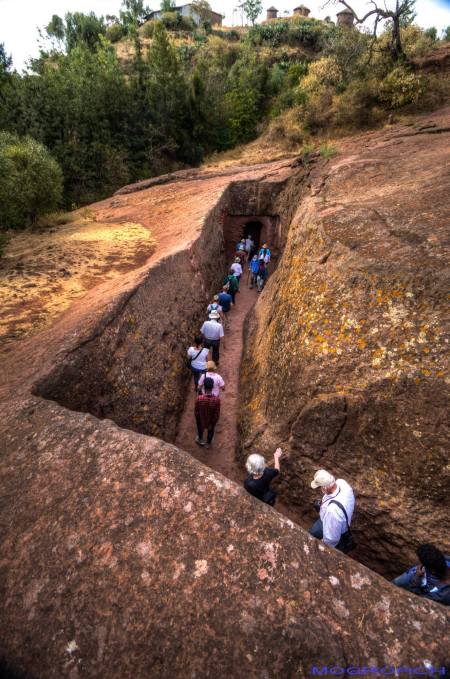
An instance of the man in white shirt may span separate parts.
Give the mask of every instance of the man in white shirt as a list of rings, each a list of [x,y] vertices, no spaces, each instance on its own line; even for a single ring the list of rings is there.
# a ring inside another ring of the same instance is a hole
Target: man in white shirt
[[[220,316],[219,312],[214,310],[209,315],[209,320],[204,322],[201,328],[201,333],[204,338],[204,346],[212,349],[212,358],[216,365],[219,361],[219,353],[220,341],[224,336],[223,326],[218,321],[220,320]]]
[[[239,258],[237,257],[236,256],[235,261],[231,266],[230,269],[234,274],[238,281],[238,288],[239,290],[240,278],[243,272],[242,266]]]
[[[344,479],[336,479],[332,474],[322,469],[317,471],[311,484],[312,489],[320,488],[323,495],[320,505],[320,518],[315,522],[310,530],[310,534],[319,539],[323,539],[324,543],[341,551],[347,552],[348,536],[343,537],[349,531],[355,504],[355,497],[351,487]]]

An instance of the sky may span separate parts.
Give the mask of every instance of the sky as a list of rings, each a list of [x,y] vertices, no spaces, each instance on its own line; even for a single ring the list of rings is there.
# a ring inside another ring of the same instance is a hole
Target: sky
[[[122,0],[0,0],[0,43],[4,43],[7,53],[12,55],[14,67],[20,71],[24,68],[28,59],[38,54],[38,27],[43,27],[49,22],[53,14],[64,16],[66,12],[94,12],[98,15],[117,14]],[[440,31],[450,24],[450,0],[417,0],[416,7],[417,14],[416,23],[425,28],[435,26]],[[311,9],[311,16],[323,18],[329,14],[334,21],[338,7],[331,4],[323,8],[324,0],[263,0],[264,11],[261,19],[265,18],[265,10],[273,4],[278,8],[280,17],[286,12],[291,15],[294,7],[303,2]],[[228,26],[240,24],[240,12],[234,9],[243,0],[210,0],[212,9],[226,16],[224,22]],[[354,0],[352,6],[362,14],[371,6],[366,0]],[[146,0],[151,9],[159,9],[160,0]],[[182,4],[184,0],[178,0],[176,4]],[[394,0],[386,0],[389,5]]]

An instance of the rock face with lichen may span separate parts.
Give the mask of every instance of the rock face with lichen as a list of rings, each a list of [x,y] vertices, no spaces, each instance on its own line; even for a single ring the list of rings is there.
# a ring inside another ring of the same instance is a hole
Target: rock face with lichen
[[[349,481],[357,492],[356,533],[358,559],[392,576],[414,558],[414,548],[421,542],[432,542],[448,550],[448,434],[446,413],[448,409],[448,333],[444,323],[448,286],[448,252],[446,246],[450,216],[450,110],[446,110],[418,124],[368,134],[352,140],[327,166],[311,176],[310,190],[300,203],[288,232],[283,256],[249,322],[247,347],[242,372],[241,456],[254,452],[270,452],[280,443],[290,452],[281,481],[283,500],[296,507],[303,520],[315,518],[310,507],[314,496],[309,484],[315,469],[324,468]]]
[[[193,331],[192,316],[204,308],[222,256],[221,226],[226,215],[250,214],[277,215],[284,230],[279,245],[286,243],[286,255],[256,310],[250,329],[260,345],[258,365],[249,348],[244,366],[246,425],[253,438],[265,415],[276,414],[262,439],[268,443],[282,432],[292,449],[287,478],[327,458],[358,425],[372,448],[364,450],[367,472],[381,487],[390,483],[384,427],[391,426],[393,402],[398,412],[423,405],[424,385],[435,388],[437,376],[396,378],[385,376],[387,356],[369,342],[382,342],[387,351],[399,305],[408,310],[418,294],[426,310],[429,292],[420,292],[413,275],[403,295],[401,283],[383,287],[376,277],[367,288],[376,319],[377,335],[366,332],[358,302],[367,266],[351,273],[352,287],[348,290],[348,259],[356,250],[327,236],[327,209],[333,209],[337,225],[338,205],[323,204],[323,215],[317,217],[328,166],[286,161],[213,176],[183,176],[148,185],[138,194],[123,192],[116,198],[122,218],[132,219],[138,201],[141,212],[153,209],[158,250],[142,268],[89,292],[44,332],[20,343],[7,359],[0,384],[0,543],[0,672],[37,679],[225,677],[246,678],[310,677],[316,672],[342,674],[341,668],[408,666],[420,670],[445,664],[448,610],[395,588],[379,575],[310,537],[302,528],[246,493],[242,487],[199,463],[181,449],[146,434],[157,428],[170,438],[181,392],[171,402],[159,384],[175,391],[186,381],[180,332]],[[362,351],[359,381],[350,389],[347,353]],[[436,502],[442,486],[425,480],[422,495],[440,520]],[[431,447],[430,426],[415,421],[411,439]],[[374,521],[387,520],[372,485],[373,496],[360,505],[373,508]],[[345,459],[361,470],[362,454],[350,440]],[[413,494],[398,474],[399,496],[413,505]],[[149,368],[148,349],[163,345],[153,372]],[[371,351],[380,364],[369,369],[381,379],[369,381],[366,362]],[[432,370],[434,354],[431,350],[417,370]],[[442,272],[437,266],[433,276],[437,301]],[[289,224],[303,193],[307,194],[291,230]],[[179,322],[170,324],[164,307],[169,305]],[[93,209],[110,213],[112,201],[105,201]],[[434,417],[443,392],[432,393]],[[366,403],[379,401],[374,421]],[[413,338],[408,316],[398,320]],[[422,402],[414,401],[409,381],[413,383]],[[353,349],[354,336],[368,345]],[[322,280],[324,270],[331,271],[329,286]],[[378,307],[391,311],[384,323]],[[409,445],[409,428],[404,428],[404,446]],[[248,382],[251,368],[258,391]],[[408,462],[416,486],[414,460]],[[406,520],[399,502],[399,522]],[[341,177],[348,171],[342,158]],[[308,180],[316,195],[308,195]],[[280,310],[289,322],[280,323]]]

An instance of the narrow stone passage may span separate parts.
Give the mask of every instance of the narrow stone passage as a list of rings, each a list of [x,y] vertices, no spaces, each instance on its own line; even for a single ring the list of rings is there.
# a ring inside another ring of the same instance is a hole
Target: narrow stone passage
[[[195,396],[193,379],[189,384],[184,411],[180,421],[178,433],[175,444],[215,470],[235,481],[242,482],[245,475],[245,470],[239,467],[235,460],[235,451],[237,439],[237,432],[236,428],[239,399],[239,374],[241,358],[243,347],[243,326],[245,318],[252,307],[256,302],[258,294],[255,289],[250,290],[247,285],[247,268],[245,268],[242,278],[240,293],[236,295],[236,304],[229,314],[229,322],[228,327],[225,331],[225,345],[220,348],[220,361],[218,370],[225,382],[225,390],[221,396],[221,413],[212,447],[208,450],[195,444],[196,430],[194,414]]]
[[[211,468],[241,485],[246,475],[246,469],[237,463],[235,456],[237,441],[237,424],[240,395],[239,390],[240,367],[244,341],[243,332],[245,318],[259,297],[256,289],[249,289],[247,282],[247,268],[245,268],[240,292],[236,297],[236,303],[229,315],[229,325],[225,333],[225,347],[221,346],[219,372],[225,382],[225,390],[221,395],[221,412],[212,447],[207,449],[195,443],[195,438],[197,434],[194,413],[195,400],[194,383],[192,378],[187,389],[185,407],[180,422],[175,445],[188,452],[194,457]],[[297,512],[283,503],[282,498],[278,496],[275,509],[297,523],[306,527],[300,520]],[[273,459],[268,457],[266,461],[271,464]]]

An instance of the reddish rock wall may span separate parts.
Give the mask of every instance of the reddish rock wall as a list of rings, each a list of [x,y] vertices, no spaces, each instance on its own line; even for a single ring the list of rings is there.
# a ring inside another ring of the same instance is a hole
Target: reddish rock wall
[[[242,459],[250,452],[270,453],[279,444],[290,451],[281,480],[281,497],[296,509],[300,521],[307,525],[315,518],[309,484],[315,470],[324,467],[347,479],[357,491],[356,538],[359,546],[355,557],[392,577],[415,559],[414,550],[419,542],[433,542],[449,552],[448,475],[448,388],[444,378],[448,370],[448,334],[444,323],[449,270],[445,242],[449,221],[450,180],[443,168],[450,165],[449,111],[443,112],[417,126],[372,133],[349,142],[325,170],[315,169],[310,178],[310,189],[295,214],[276,274],[271,278],[248,325],[248,342],[242,373],[243,406],[241,423]]]
[[[139,413],[139,399],[145,396],[132,369],[145,373],[146,347],[166,329],[149,321],[148,296],[159,311],[167,291],[180,295],[174,276],[186,281],[188,269],[195,275],[197,265],[192,262],[202,231],[188,224],[194,242],[168,240],[166,261],[149,265],[117,282],[93,291],[56,322],[52,330],[20,344],[5,366],[0,387],[2,418],[0,422],[0,630],[0,656],[14,673],[38,678],[159,677],[308,677],[314,666],[442,665],[445,661],[449,618],[446,609],[404,593],[361,565],[321,545],[299,527],[245,493],[242,488],[198,463],[183,451],[160,440],[122,429],[112,422],[71,410],[30,392],[37,383],[39,392],[66,402],[76,407],[101,393],[104,384],[113,385],[115,401],[106,398],[101,407],[115,408],[114,416]],[[249,215],[280,214],[282,243],[291,235],[306,244],[306,234],[288,228],[310,171],[280,163],[245,171],[248,190],[231,178],[220,185],[209,177],[210,208],[226,208],[216,196],[227,190],[226,213],[242,216],[244,196]],[[251,364],[251,373],[264,399],[272,391],[262,410],[246,401],[246,411],[270,416],[284,385],[266,366],[282,366],[283,336],[277,315],[283,298],[273,296],[274,306],[258,305],[257,313],[264,316],[263,333],[281,356],[268,354],[262,339],[258,365]],[[292,411],[288,402],[279,414],[280,427],[285,426],[285,414],[292,412],[296,435],[310,446],[316,445],[312,427],[314,407]],[[198,196],[199,186],[168,182],[164,214],[172,215],[178,208],[189,214],[186,193]],[[171,427],[169,408],[158,409],[152,394],[147,394],[164,426]],[[338,395],[333,411],[336,427],[342,424],[345,405]],[[213,283],[214,262],[202,262],[201,280]],[[294,347],[290,360],[294,387],[298,388]],[[288,299],[290,307],[300,290],[288,283]],[[176,388],[180,377],[166,373],[162,376]],[[118,391],[122,384],[133,385],[125,399]],[[141,202],[151,201],[150,188],[139,193]],[[201,254],[218,252],[204,240]],[[271,418],[268,436],[280,440]],[[142,326],[143,339],[130,317],[133,313]],[[172,326],[165,342],[179,341]],[[125,202],[121,206],[125,219],[132,208]],[[285,269],[273,281],[288,281]],[[296,250],[294,240],[287,240],[287,251]],[[86,397],[81,388],[84,377],[89,388]],[[320,170],[319,166],[310,177],[317,183]],[[260,339],[258,325],[252,326],[256,338]],[[333,432],[326,438],[333,449]],[[291,464],[288,475],[300,469]]]
[[[175,439],[178,420],[184,403],[185,385],[191,374],[186,368],[185,352],[205,318],[205,308],[213,293],[220,290],[228,259],[225,242],[229,235],[227,225],[237,211],[240,215],[253,209],[258,216],[264,210],[271,210],[283,188],[291,183],[290,176],[302,172],[291,168],[289,172],[275,173],[273,177],[263,175],[256,181],[237,181],[225,189],[223,194],[207,215],[198,238],[183,249],[164,258],[148,269],[139,283],[120,303],[104,325],[97,328],[91,337],[66,354],[60,362],[34,386],[34,393],[53,400],[71,409],[91,413],[98,417],[111,419],[121,426],[143,433],[162,437],[170,442]],[[262,220],[269,226],[278,221],[263,216]],[[283,216],[288,214],[283,207]]]
[[[275,511],[249,496],[244,490],[169,444],[121,429],[110,422],[66,410],[57,404],[34,397],[20,402],[14,399],[4,406],[0,432],[2,464],[0,509],[2,538],[0,593],[0,654],[16,672],[28,672],[38,679],[156,677],[310,677],[313,665],[364,666],[444,664],[449,614],[443,607],[402,592],[368,569],[325,547]]]

